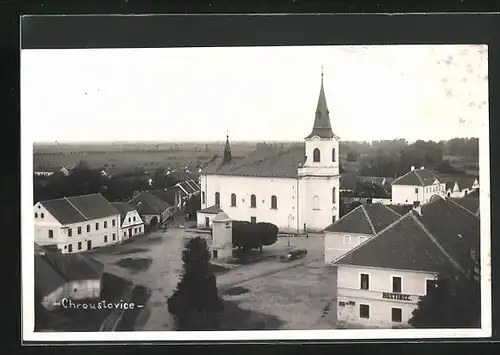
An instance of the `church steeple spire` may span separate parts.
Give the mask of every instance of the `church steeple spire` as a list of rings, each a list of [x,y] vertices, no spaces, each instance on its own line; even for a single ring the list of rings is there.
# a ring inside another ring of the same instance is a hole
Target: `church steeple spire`
[[[227,133],[226,138],[226,142],[224,151],[224,155],[223,162],[226,163],[230,162],[232,159],[231,149],[229,141],[229,136]]]
[[[310,138],[314,136],[317,136],[321,138],[333,138],[334,136],[331,126],[329,115],[329,111],[327,106],[326,97],[324,90],[323,75],[323,68],[322,66],[321,77],[321,85],[320,90],[315,117],[314,125],[311,134],[305,138]]]

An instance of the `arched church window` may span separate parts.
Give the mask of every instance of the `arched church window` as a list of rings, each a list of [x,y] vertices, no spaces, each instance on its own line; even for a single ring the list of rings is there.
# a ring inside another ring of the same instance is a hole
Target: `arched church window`
[[[256,197],[253,193],[251,196],[250,205],[251,203],[251,208],[256,208]]]
[[[274,195],[272,195],[271,198],[271,209],[277,209],[277,197]]]
[[[215,194],[215,203],[216,205],[220,205],[220,194],[221,193],[217,192]]]
[[[318,210],[320,209],[319,200],[319,196],[315,195],[313,198],[313,210]]]
[[[332,189],[332,203],[336,203],[336,189],[334,186]]]
[[[313,151],[313,162],[320,162],[320,150],[317,148],[316,147]]]
[[[334,147],[332,150],[332,162],[335,162],[336,160],[336,151]]]
[[[231,206],[234,207],[236,206],[236,196],[233,192],[231,195]]]

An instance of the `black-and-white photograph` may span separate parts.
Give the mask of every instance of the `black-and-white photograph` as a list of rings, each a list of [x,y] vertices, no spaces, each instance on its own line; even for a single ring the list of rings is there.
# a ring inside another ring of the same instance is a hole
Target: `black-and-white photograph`
[[[23,324],[32,339],[76,339],[83,340],[254,339],[253,331],[278,331],[271,336],[341,339],[367,338],[377,330],[403,337],[479,336],[484,329],[483,314],[490,314],[489,276],[482,273],[490,262],[488,52],[487,45],[335,45],[309,46],[99,49],[30,49],[21,51],[21,113],[23,142],[31,142],[21,174],[33,191],[22,200],[30,205],[31,215],[23,215],[23,267],[34,268],[33,278],[23,277]]]

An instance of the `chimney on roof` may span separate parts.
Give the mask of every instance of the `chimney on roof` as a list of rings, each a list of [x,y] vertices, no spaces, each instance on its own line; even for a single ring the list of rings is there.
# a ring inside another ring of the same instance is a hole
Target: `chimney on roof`
[[[414,201],[413,204],[413,210],[419,214],[420,215],[422,215],[421,208],[421,206],[420,201]]]
[[[411,171],[415,170],[415,167],[413,166],[411,166]]]

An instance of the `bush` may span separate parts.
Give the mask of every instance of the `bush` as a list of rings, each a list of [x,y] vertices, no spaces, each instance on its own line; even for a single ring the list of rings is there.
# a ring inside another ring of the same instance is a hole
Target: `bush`
[[[242,251],[247,251],[253,249],[260,248],[274,244],[277,240],[278,228],[275,224],[265,222],[253,223],[246,221],[233,221],[232,244]]]

